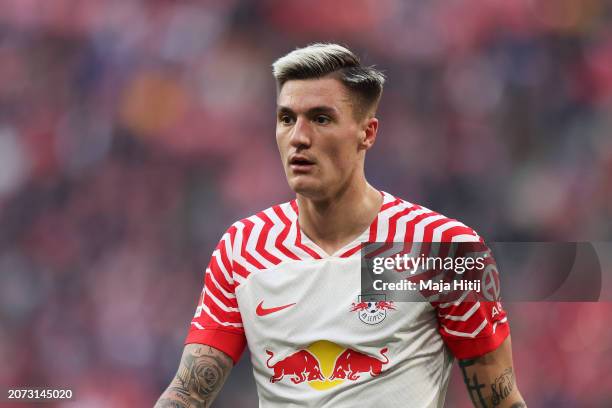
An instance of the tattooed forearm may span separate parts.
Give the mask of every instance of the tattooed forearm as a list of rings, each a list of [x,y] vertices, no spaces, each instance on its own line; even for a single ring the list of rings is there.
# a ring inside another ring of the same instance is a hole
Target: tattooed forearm
[[[459,364],[466,386],[474,407],[479,408],[527,408],[525,403],[517,386],[512,360],[511,340],[509,335],[498,348],[477,358],[460,360]]]
[[[495,407],[497,406],[505,399],[510,395],[514,387],[515,382],[512,367],[509,367],[498,377],[495,380],[493,384],[491,384],[492,400],[492,406]]]
[[[180,402],[167,399],[163,399],[158,401],[154,408],[186,408],[189,407],[181,402]]]
[[[224,371],[229,371],[232,363],[227,361],[227,357],[214,352],[211,347],[207,346],[204,348],[200,348],[185,356],[174,381],[177,388],[182,391],[187,391],[189,394],[205,398],[219,390],[221,383],[224,379]]]
[[[510,404],[521,396],[512,393],[516,384],[512,367],[508,367],[495,377],[489,376],[487,370],[482,368],[478,368],[481,363],[478,359],[464,360],[459,362],[466,386],[471,399],[474,406],[478,408],[494,408],[498,407],[523,408],[527,406],[522,402],[514,402],[511,406]],[[513,395],[513,399],[509,398]]]
[[[459,363],[469,395],[475,407],[481,407],[486,408],[487,406],[484,398],[483,391],[485,385],[479,382],[476,372],[471,373],[473,374],[468,373],[468,367],[475,366],[475,362],[474,358],[469,360],[460,360]]]
[[[183,391],[171,385],[162,396],[162,397],[155,406],[154,408],[175,408],[206,407],[205,403],[190,397],[190,396]]]
[[[224,383],[232,367],[232,361],[226,354],[210,346],[191,344],[186,346],[181,361],[177,374],[169,386],[155,406],[155,408],[175,407],[180,408],[204,408],[209,407]]]

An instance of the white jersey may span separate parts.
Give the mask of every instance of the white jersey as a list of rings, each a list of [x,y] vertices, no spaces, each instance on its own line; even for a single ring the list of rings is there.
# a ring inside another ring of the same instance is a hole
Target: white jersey
[[[302,233],[298,223],[297,200],[275,206],[234,224],[225,234],[214,252],[205,274],[205,284],[185,343],[207,344],[225,352],[237,363],[245,347],[249,347],[261,407],[427,407],[443,407],[453,358],[475,358],[496,349],[509,334],[507,319],[498,302],[431,303],[427,302],[368,302],[366,307],[360,298],[361,272],[360,248],[362,242],[453,242],[480,239],[474,231],[457,221],[381,192],[384,200],[376,219],[361,236],[332,255],[328,255]]]

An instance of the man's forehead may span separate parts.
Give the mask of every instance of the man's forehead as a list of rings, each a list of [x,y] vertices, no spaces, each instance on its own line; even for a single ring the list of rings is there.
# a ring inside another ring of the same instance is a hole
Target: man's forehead
[[[286,82],[281,89],[277,98],[277,106],[287,108],[294,110],[306,110],[320,106],[327,106],[342,110],[349,102],[348,94],[344,86],[341,82],[333,78],[322,78],[318,79],[292,80]]]

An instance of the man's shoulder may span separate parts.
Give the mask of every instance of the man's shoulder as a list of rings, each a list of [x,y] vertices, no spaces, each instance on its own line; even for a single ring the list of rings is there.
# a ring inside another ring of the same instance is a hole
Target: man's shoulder
[[[475,242],[483,240],[475,230],[461,221],[424,206],[387,193],[383,193],[386,197],[385,201],[389,202],[386,216],[382,218],[390,226],[396,229],[401,227],[406,229],[404,240],[409,241],[416,242],[420,241],[425,242]]]
[[[276,204],[236,221],[235,221],[233,225],[239,226],[264,223],[262,224],[272,224],[279,223],[285,225],[290,224],[297,216],[297,204],[295,199],[293,200]]]
[[[239,219],[230,225],[226,233],[233,237],[238,234],[247,238],[255,234],[267,233],[273,229],[276,231],[280,229],[281,231],[290,229],[292,223],[297,217],[296,200],[281,203],[271,206],[244,218]]]

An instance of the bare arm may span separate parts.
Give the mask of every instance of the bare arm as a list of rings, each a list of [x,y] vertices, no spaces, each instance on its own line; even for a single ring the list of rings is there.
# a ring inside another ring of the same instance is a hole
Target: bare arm
[[[466,360],[460,360],[459,364],[469,393],[475,408],[488,408],[492,407],[507,408],[523,408],[527,407],[517,387],[512,361],[511,341],[509,336],[497,349],[478,358]]]
[[[208,345],[188,344],[184,349],[178,371],[168,387],[160,397],[154,408],[203,408],[210,407],[228,376],[233,366],[232,359],[225,353]]]

